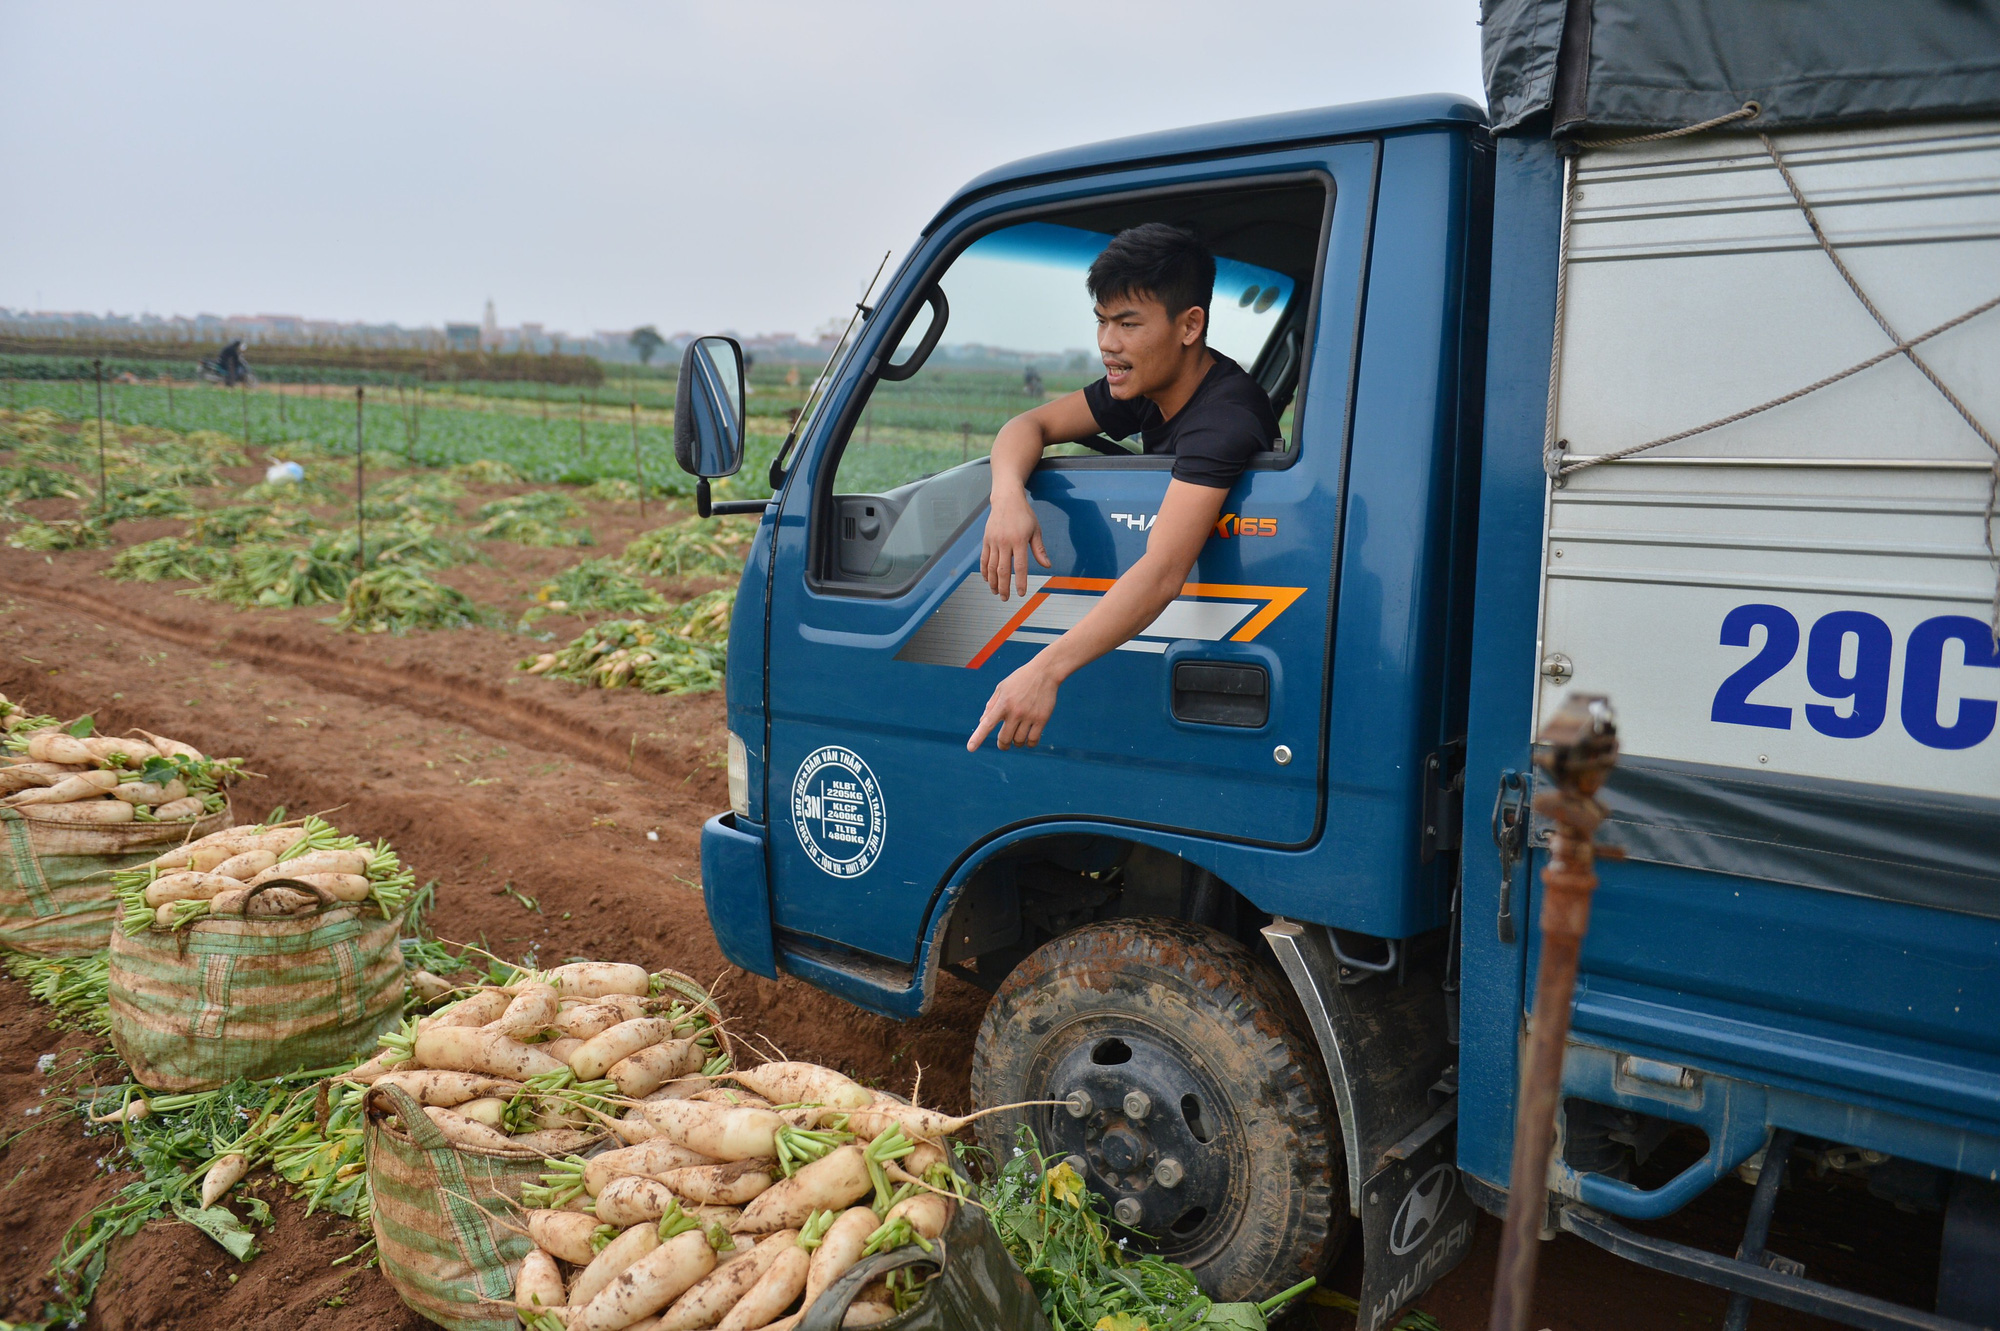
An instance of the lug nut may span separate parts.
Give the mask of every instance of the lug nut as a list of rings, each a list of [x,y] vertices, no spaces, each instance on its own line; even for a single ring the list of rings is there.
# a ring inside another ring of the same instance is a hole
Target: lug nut
[[[1185,1177],[1184,1167],[1177,1159],[1169,1157],[1160,1161],[1154,1170],[1154,1179],[1161,1186],[1167,1188],[1177,1187]]]
[[[1119,1198],[1113,1209],[1114,1216],[1119,1223],[1128,1226],[1136,1226],[1142,1217],[1142,1210],[1139,1202],[1135,1198]]]
[[[1088,1162],[1081,1155],[1071,1154],[1065,1158],[1064,1163],[1075,1173],[1080,1177],[1084,1177]]]
[[[1081,1119],[1090,1116],[1095,1110],[1094,1102],[1086,1090],[1076,1089],[1065,1100],[1065,1107],[1072,1118]]]
[[[1133,1090],[1127,1092],[1123,1099],[1123,1107],[1126,1117],[1135,1120],[1143,1120],[1149,1115],[1151,1108],[1150,1098],[1143,1090]]]

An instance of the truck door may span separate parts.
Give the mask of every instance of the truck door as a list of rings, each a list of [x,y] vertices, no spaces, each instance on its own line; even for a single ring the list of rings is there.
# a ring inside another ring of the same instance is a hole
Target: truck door
[[[990,194],[935,227],[904,267],[829,397],[783,498],[771,605],[768,782],[773,910],[781,949],[830,942],[910,966],[935,894],[957,861],[995,833],[1040,821],[1083,818],[1292,847],[1314,839],[1320,821],[1330,573],[1339,508],[1340,456],[1374,146],[1360,143]],[[1038,750],[964,750],[994,685],[1076,621],[1141,554],[1169,478],[1171,459],[1057,448],[1029,486],[1052,562],[1023,599],[999,600],[977,576],[993,434],[1010,416],[1101,376],[1085,269],[1116,231],[1152,219],[1190,226],[1219,256],[1209,344],[1258,375],[1281,414],[1283,434],[1236,486],[1183,594],[1137,639],[1071,677]]]

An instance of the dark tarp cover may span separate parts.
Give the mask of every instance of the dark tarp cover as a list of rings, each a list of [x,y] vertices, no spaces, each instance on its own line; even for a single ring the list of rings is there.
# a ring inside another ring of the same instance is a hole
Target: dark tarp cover
[[[1624,848],[1629,858],[2000,919],[2000,800],[1629,756],[1622,757],[1599,797],[1611,811],[1602,837]],[[1545,845],[1550,823],[1537,812],[1533,827],[1533,844]]]
[[[1517,127],[1547,111],[1557,132],[1593,127],[1676,128],[1722,116],[1753,100],[1763,108],[1758,127],[2000,111],[2000,0],[1483,0],[1483,60],[1490,121],[1496,132]]]

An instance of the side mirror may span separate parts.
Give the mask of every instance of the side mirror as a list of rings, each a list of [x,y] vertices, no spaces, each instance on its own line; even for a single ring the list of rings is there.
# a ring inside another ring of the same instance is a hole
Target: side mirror
[[[697,498],[707,501],[707,480],[734,475],[742,464],[745,440],[745,405],[743,356],[740,345],[730,337],[710,336],[695,339],[685,350],[679,374],[675,404],[674,445],[677,464],[686,472],[701,479]],[[706,516],[707,502],[699,504]]]

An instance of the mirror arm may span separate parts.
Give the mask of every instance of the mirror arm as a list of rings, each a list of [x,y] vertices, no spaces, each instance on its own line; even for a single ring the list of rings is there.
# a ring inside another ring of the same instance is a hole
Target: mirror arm
[[[709,479],[701,478],[697,483],[695,496],[698,517],[705,518],[745,514],[763,514],[775,500],[742,500],[713,502]]]

